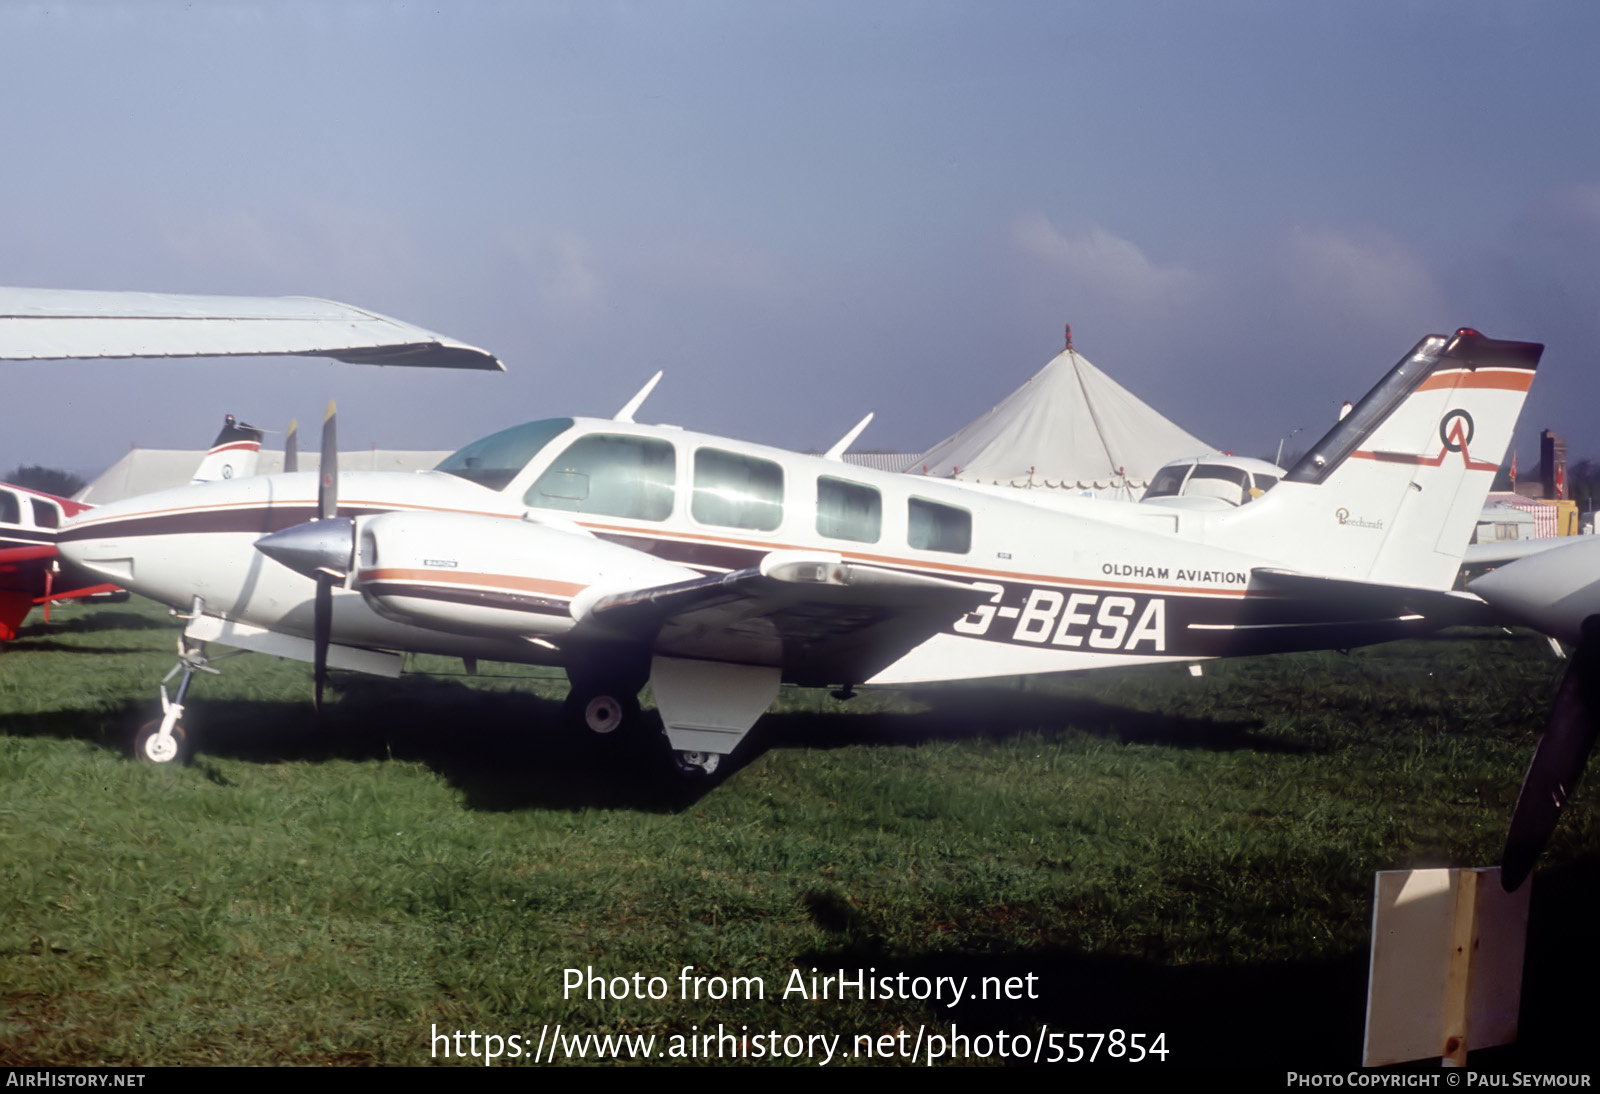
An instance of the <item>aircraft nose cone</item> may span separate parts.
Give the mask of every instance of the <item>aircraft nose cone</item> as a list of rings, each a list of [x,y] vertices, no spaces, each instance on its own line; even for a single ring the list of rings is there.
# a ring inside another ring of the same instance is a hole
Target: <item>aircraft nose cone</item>
[[[253,545],[266,556],[299,573],[314,578],[321,572],[341,579],[349,572],[352,563],[354,536],[354,521],[350,518],[333,518],[303,523],[263,537]]]

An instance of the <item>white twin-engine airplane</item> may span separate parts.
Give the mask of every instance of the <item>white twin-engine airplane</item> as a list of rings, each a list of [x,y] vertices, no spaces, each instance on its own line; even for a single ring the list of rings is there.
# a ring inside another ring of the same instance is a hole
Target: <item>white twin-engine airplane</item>
[[[1375,643],[1471,618],[1481,599],[1449,590],[1543,350],[1540,344],[1492,340],[1465,329],[1424,338],[1264,496],[1223,512],[1069,498],[856,468],[839,459],[856,430],[821,458],[632,420],[649,386],[612,420],[552,418],[510,428],[459,450],[431,473],[276,474],[196,485],[111,504],[74,517],[59,536],[63,556],[103,579],[187,611],[180,689],[137,742],[139,755],[160,763],[186,755],[182,701],[209,642],[313,661],[319,697],[328,666],[398,675],[401,651],[563,666],[573,684],[568,710],[594,734],[624,733],[638,721],[638,691],[651,684],[676,770],[689,776],[712,772],[770,705],[782,683],[844,687],[1013,675]],[[336,468],[330,412],[321,467]]]

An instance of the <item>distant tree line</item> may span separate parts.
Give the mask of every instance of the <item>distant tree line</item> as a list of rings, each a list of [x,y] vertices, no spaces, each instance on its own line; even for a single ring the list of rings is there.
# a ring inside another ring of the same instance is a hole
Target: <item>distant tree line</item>
[[[66,470],[35,465],[22,465],[5,474],[3,481],[15,485],[61,497],[70,497],[87,485],[87,481],[78,475]]]

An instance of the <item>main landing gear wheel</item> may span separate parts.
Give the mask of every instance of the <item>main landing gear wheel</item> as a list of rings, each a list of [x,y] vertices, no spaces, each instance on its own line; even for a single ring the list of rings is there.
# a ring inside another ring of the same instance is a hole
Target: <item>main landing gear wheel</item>
[[[163,737],[160,731],[163,719],[157,718],[141,726],[135,735],[132,748],[134,758],[146,762],[159,765],[183,765],[188,763],[192,756],[192,749],[186,732],[182,725],[173,725],[170,735]]]
[[[637,697],[617,689],[574,689],[566,700],[565,715],[568,722],[586,735],[614,741],[627,737],[636,726],[641,715]]]

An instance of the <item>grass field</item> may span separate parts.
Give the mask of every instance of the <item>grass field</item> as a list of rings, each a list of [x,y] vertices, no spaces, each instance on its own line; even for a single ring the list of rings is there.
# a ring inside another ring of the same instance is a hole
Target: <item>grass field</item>
[[[1396,867],[1491,864],[1560,667],[1539,638],[1487,630],[1368,650],[1211,663],[1198,681],[1178,667],[864,694],[846,705],[815,691],[786,691],[718,785],[687,791],[650,766],[570,739],[559,727],[562,676],[498,664],[469,679],[453,661],[419,659],[399,682],[338,675],[332,713],[312,724],[308,667],[250,654],[197,681],[190,709],[202,752],[189,768],[160,769],[124,759],[130,726],[149,717],[174,647],[175,627],[157,608],[136,603],[36,620],[0,658],[0,1064],[429,1063],[433,1031],[529,1037],[561,1022],[564,1034],[656,1034],[658,1052],[690,1032],[870,1035],[1128,1031],[1163,1034],[1169,1063],[1255,1062],[1345,1069],[1359,1063],[1374,871]],[[1600,891],[1600,821],[1591,787],[1570,809],[1536,879],[1521,1046],[1500,1058],[1526,1065],[1572,1057],[1594,1014],[1564,1001],[1598,970],[1589,927]],[[962,1002],[783,997],[793,971],[971,978]],[[663,978],[668,999],[565,997],[564,969]],[[704,976],[760,978],[765,999],[683,999],[682,966]],[[973,999],[980,977],[1029,978],[1034,998]]]

